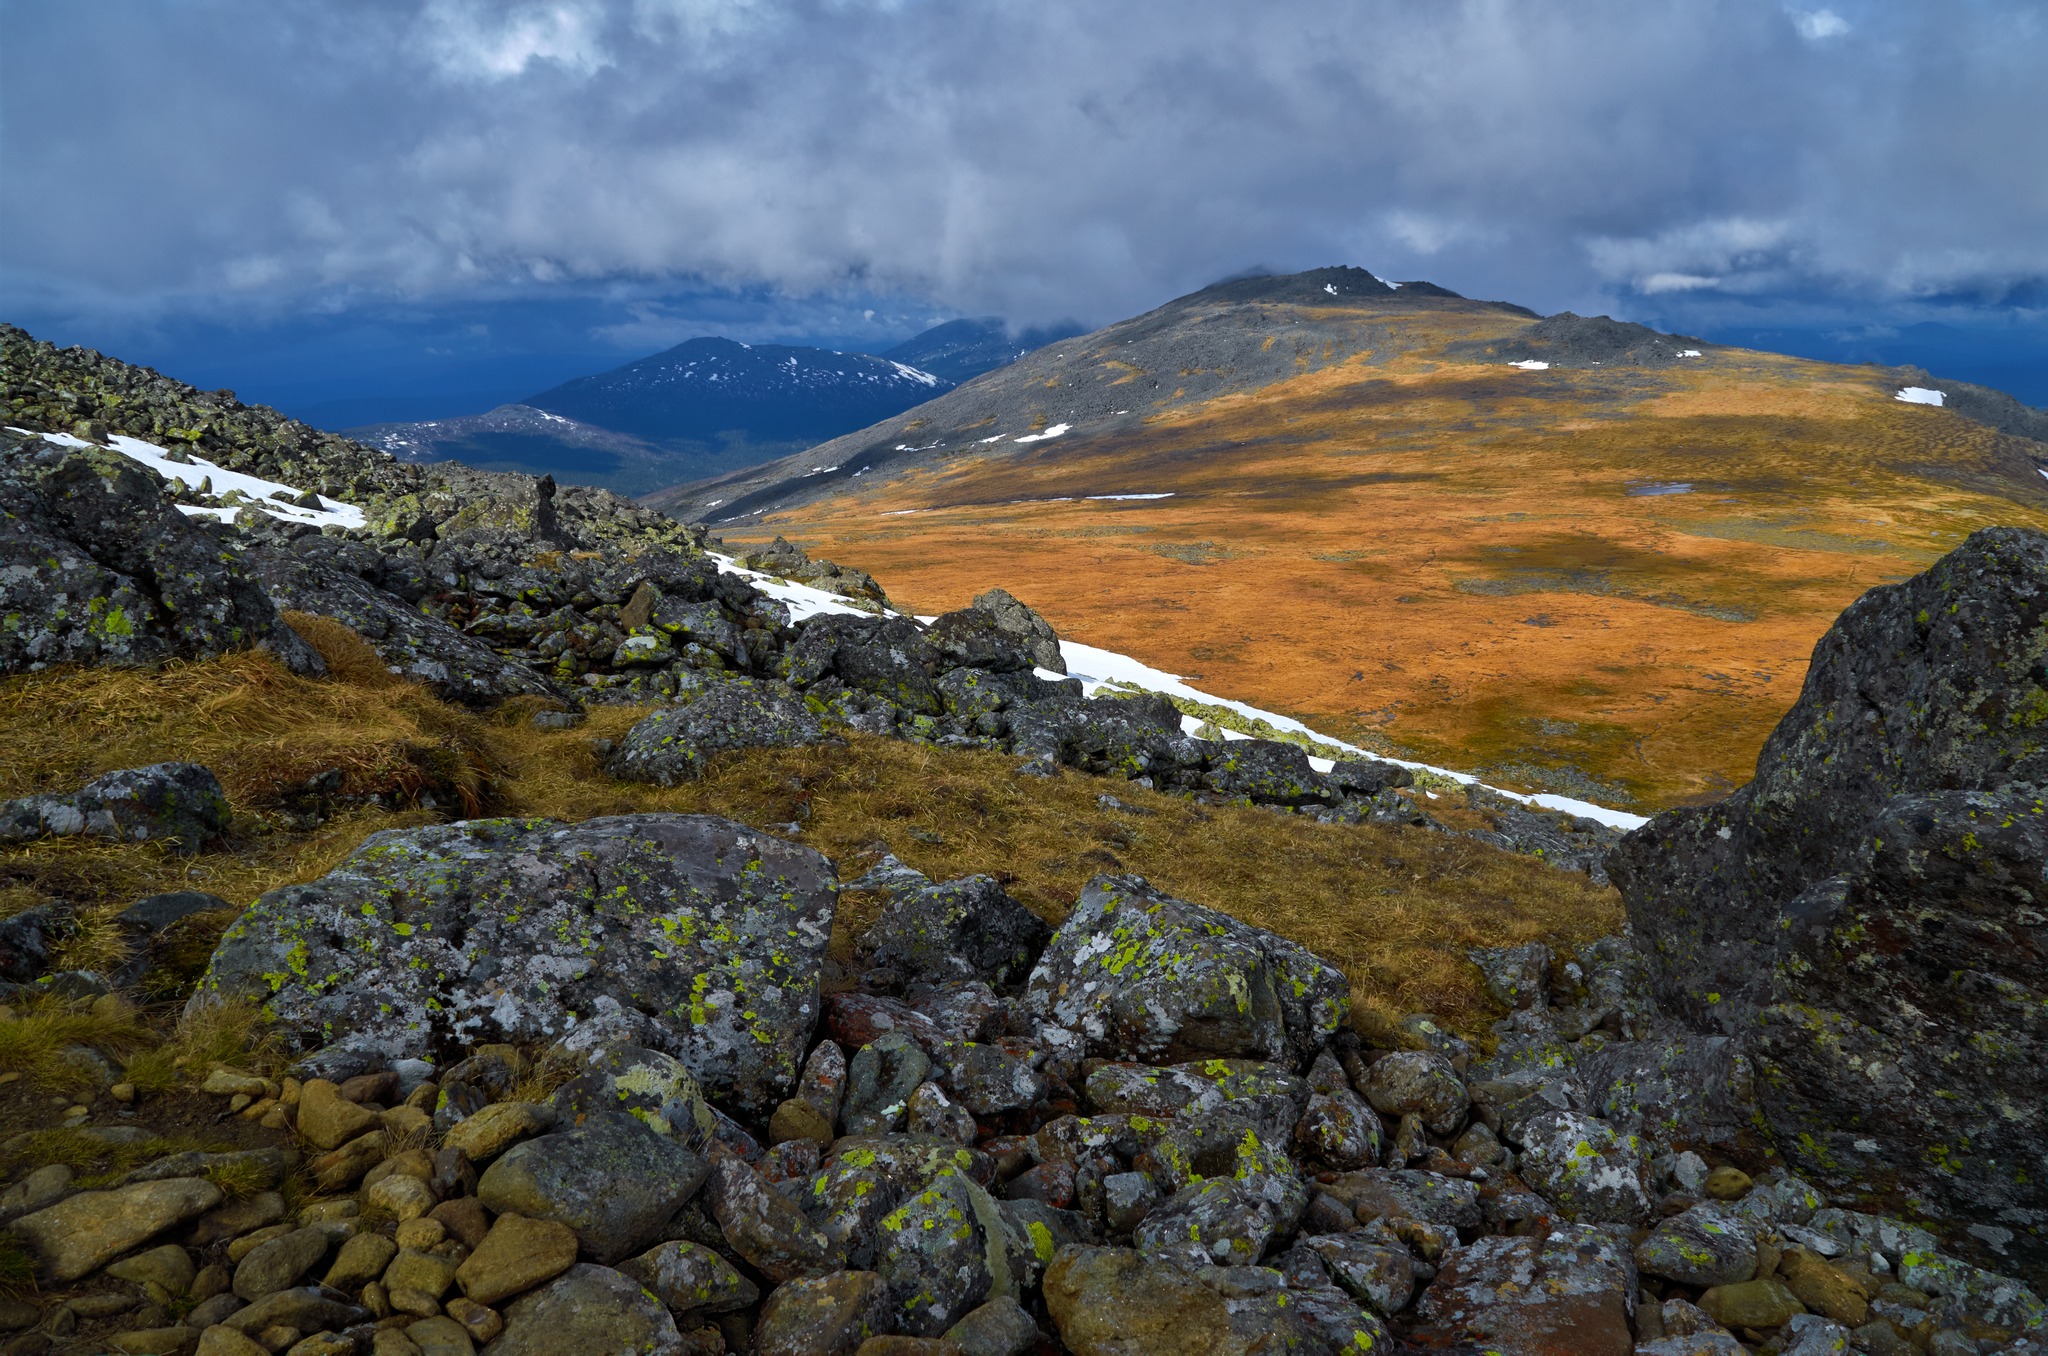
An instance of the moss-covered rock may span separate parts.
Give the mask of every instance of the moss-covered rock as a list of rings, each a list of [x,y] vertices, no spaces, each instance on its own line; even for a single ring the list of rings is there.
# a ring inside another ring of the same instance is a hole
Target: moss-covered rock
[[[191,1002],[243,997],[263,1003],[282,1033],[305,1047],[326,1047],[316,1064],[342,1066],[449,1052],[481,1039],[561,1040],[586,1049],[626,1041],[675,1055],[710,1095],[762,1115],[790,1092],[819,1007],[817,986],[835,900],[831,866],[817,853],[711,817],[653,814],[594,819],[570,828],[546,821],[494,820],[374,834],[328,877],[267,893],[231,927]]]

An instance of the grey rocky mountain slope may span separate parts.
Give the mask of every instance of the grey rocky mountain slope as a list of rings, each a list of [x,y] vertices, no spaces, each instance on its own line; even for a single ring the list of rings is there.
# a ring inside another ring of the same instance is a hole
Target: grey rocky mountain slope
[[[1386,343],[1385,325],[1374,321],[1388,310],[1476,310],[1528,315],[1522,308],[1468,300],[1425,284],[1389,285],[1363,269],[1339,267],[1218,284],[1097,332],[1051,343],[889,421],[820,444],[796,456],[647,498],[646,502],[688,521],[724,522],[767,508],[784,508],[834,494],[862,474],[894,474],[943,462],[988,440],[1034,435],[1064,424],[1095,434],[1136,427],[1149,415],[1312,370]]]

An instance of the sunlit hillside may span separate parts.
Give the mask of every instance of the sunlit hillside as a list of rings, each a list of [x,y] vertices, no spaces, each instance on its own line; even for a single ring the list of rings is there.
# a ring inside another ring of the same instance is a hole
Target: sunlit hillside
[[[1218,303],[1184,308],[1171,323],[1213,345],[1225,325],[1268,328],[1227,349],[1209,370],[1163,371],[1134,361],[1128,328],[1149,323],[1148,353],[1172,353],[1170,308],[1019,364],[999,391],[962,406],[1003,373],[799,459],[829,466],[860,447],[939,446],[799,494],[751,487],[764,509],[732,521],[703,501],[678,510],[706,518],[730,540],[782,535],[873,572],[900,606],[936,613],[1001,582],[1047,614],[1064,635],[1133,655],[1378,749],[1476,770],[1505,785],[1558,790],[1637,809],[1711,797],[1747,780],[1761,740],[1795,697],[1814,641],[1845,604],[1874,585],[1915,573],[1974,529],[1999,522],[2048,527],[2047,448],[1947,410],[1898,400],[1899,375],[1712,346],[1673,361],[1617,364],[1559,353],[1549,368],[1509,365],[1534,320],[1504,308],[1392,296],[1337,305]],[[1240,353],[1294,362],[1231,382]]]

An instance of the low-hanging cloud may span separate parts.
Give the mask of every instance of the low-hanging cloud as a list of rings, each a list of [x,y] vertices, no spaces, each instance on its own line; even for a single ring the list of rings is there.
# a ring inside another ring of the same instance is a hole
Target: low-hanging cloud
[[[2048,137],[2048,25],[2033,0],[1950,5],[1870,1],[1825,9],[1681,0],[1593,0],[1568,6],[1199,0],[400,0],[282,7],[256,0],[99,0],[91,5],[6,5],[3,286],[10,296],[85,307],[236,312],[685,280],[697,285],[908,297],[962,312],[1108,320],[1255,262],[1285,268],[1344,261],[1546,307],[1685,293],[1830,292],[1872,299],[1970,291],[1991,298],[2048,277]]]

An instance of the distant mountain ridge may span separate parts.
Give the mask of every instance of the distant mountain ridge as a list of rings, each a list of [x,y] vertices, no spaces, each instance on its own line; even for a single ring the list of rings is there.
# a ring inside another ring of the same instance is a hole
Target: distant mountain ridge
[[[567,382],[520,402],[534,408],[637,437],[664,440],[709,440],[739,430],[757,443],[820,438],[891,415],[950,389],[952,382],[907,364],[867,355],[800,346],[744,344],[729,338],[698,338],[607,372]]]
[[[958,384],[1010,363],[1039,348],[1084,332],[1072,323],[1013,331],[999,316],[946,321],[879,355],[883,358],[908,364]]]
[[[955,385],[1073,332],[1071,326],[1013,332],[998,318],[943,323],[878,356],[797,345],[752,345],[725,338],[703,336],[605,372],[575,379],[480,414],[424,421],[379,423],[346,430],[349,434],[413,464],[457,460],[478,466],[553,474],[566,481],[599,484],[628,493],[643,493],[771,460],[890,416],[951,390]]]

